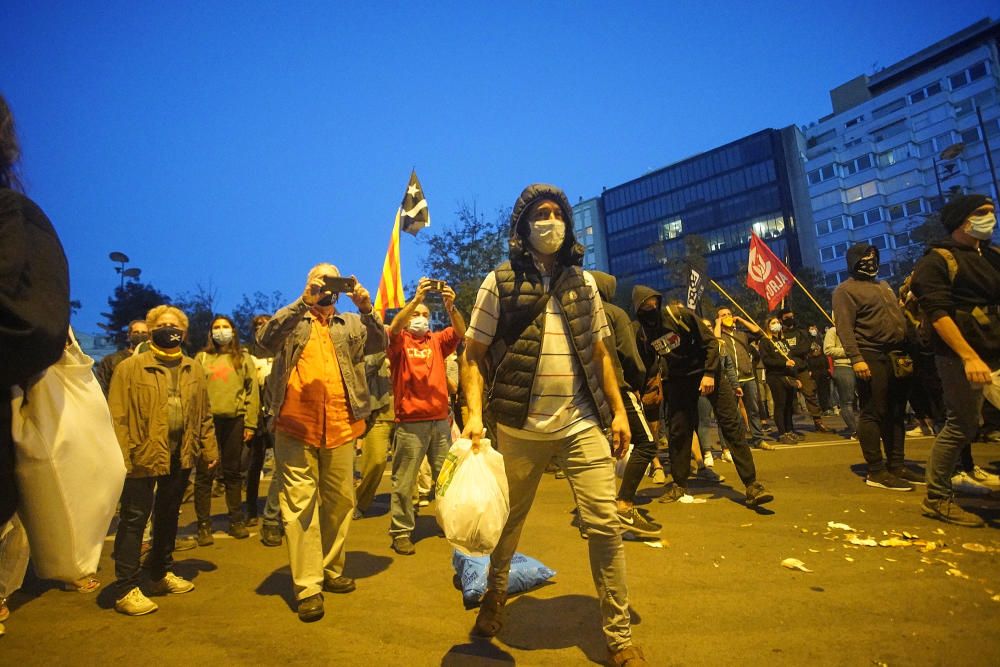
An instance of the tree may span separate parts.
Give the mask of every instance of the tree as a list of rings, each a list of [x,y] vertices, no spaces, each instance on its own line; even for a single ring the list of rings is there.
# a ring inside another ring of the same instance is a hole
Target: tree
[[[125,344],[129,322],[139,319],[145,319],[146,313],[152,308],[158,305],[171,303],[170,298],[156,289],[150,284],[146,284],[136,281],[128,281],[124,285],[115,288],[113,297],[108,299],[108,304],[111,308],[110,312],[100,313],[106,318],[106,322],[98,324],[120,347]]]
[[[215,306],[218,291],[209,283],[207,288],[198,283],[194,292],[183,292],[175,298],[174,305],[184,312],[190,321],[186,340],[183,346],[185,351],[192,356],[203,348],[207,343],[212,321],[216,315]]]
[[[911,273],[916,263],[924,254],[930,244],[947,236],[947,232],[941,223],[939,211],[935,211],[924,216],[924,220],[913,227],[910,231],[911,244],[902,253],[898,253],[894,273],[894,282],[897,286],[902,283],[904,278]]]
[[[490,219],[473,204],[462,202],[455,213],[456,219],[433,234],[425,233],[417,239],[427,247],[427,255],[422,264],[426,277],[443,280],[456,291],[455,302],[460,311],[468,315],[473,307],[478,289],[486,275],[507,258],[511,208],[497,210],[494,217]],[[412,294],[412,284],[407,293]]]
[[[276,290],[269,295],[256,291],[250,298],[246,294],[242,294],[242,301],[233,309],[231,316],[237,329],[240,340],[243,344],[248,344],[253,341],[254,335],[252,328],[252,321],[255,316],[262,314],[271,315],[285,303],[281,292]]]
[[[709,280],[707,255],[709,251],[708,245],[704,238],[696,234],[688,234],[682,238],[683,250],[679,255],[675,253],[667,253],[665,242],[655,243],[648,248],[656,260],[664,269],[667,287],[664,296],[664,303],[675,298],[686,305],[687,299],[687,290],[691,269],[697,270],[705,281]],[[717,308],[707,289],[699,304],[699,312],[705,316],[710,315]]]

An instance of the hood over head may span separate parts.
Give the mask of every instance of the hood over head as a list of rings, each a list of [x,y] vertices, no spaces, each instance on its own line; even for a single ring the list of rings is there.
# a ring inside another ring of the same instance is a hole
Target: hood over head
[[[640,305],[650,297],[656,297],[657,301],[657,310],[662,309],[662,294],[659,292],[647,286],[641,285],[637,285],[633,287],[632,294],[633,313],[637,313]]]
[[[526,215],[532,204],[542,200],[550,200],[560,207],[566,227],[563,245],[556,254],[558,263],[563,266],[582,266],[584,247],[576,241],[573,221],[573,212],[568,199],[561,189],[553,185],[541,183],[535,183],[528,186],[523,190],[515,203],[512,211],[509,235],[509,258],[513,266],[532,266],[533,262],[527,241],[529,234],[528,220]]]
[[[946,230],[950,233],[959,228],[973,211],[991,200],[988,196],[980,194],[965,194],[953,196],[940,212],[940,219]]]
[[[859,242],[851,246],[846,253],[846,262],[849,273],[856,279],[863,280],[875,280],[872,276],[859,273],[858,268],[859,262],[873,249],[875,253],[875,259],[880,262],[880,255],[878,249],[871,245],[865,242]]]
[[[609,303],[613,301],[616,292],[617,280],[615,276],[599,271],[588,271],[593,277],[596,283],[600,295],[604,303]]]

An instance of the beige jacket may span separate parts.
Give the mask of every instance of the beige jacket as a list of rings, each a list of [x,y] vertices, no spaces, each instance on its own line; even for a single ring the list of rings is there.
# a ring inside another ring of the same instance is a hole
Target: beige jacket
[[[129,477],[139,478],[164,475],[170,472],[170,448],[168,440],[167,403],[171,371],[157,362],[152,352],[142,352],[123,361],[114,370],[108,399],[115,430],[122,450]],[[198,362],[185,356],[181,361],[178,380],[184,417],[184,430],[179,453],[181,469],[192,469],[199,455],[207,462],[218,460],[218,451],[204,370]]]

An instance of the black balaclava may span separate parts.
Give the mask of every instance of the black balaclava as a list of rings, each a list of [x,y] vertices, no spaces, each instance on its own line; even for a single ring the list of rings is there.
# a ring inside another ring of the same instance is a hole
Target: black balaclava
[[[880,261],[879,250],[867,243],[862,242],[853,245],[847,252],[847,267],[852,277],[857,280],[870,281],[876,280],[879,269]]]

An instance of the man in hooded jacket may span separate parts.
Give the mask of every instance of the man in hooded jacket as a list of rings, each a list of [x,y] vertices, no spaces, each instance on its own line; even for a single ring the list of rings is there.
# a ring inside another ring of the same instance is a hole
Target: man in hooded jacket
[[[584,251],[573,235],[572,209],[564,193],[555,186],[534,183],[523,190],[513,208],[509,238],[510,258],[487,276],[479,290],[467,332],[465,375],[463,381],[468,411],[464,432],[477,448],[483,433],[483,397],[485,384],[489,398],[488,416],[504,459],[510,497],[510,514],[491,559],[487,590],[480,607],[473,632],[481,636],[494,637],[502,626],[510,564],[542,474],[553,459],[563,469],[574,492],[583,531],[587,534],[592,574],[602,612],[604,634],[612,665],[647,665],[640,649],[632,644],[624,550],[615,497],[614,457],[623,457],[630,438],[628,422],[611,359],[604,342],[610,332],[593,277],[580,268]]]
[[[866,485],[896,491],[911,491],[913,483],[924,484],[922,476],[904,467],[905,412],[910,385],[904,352],[906,329],[904,316],[894,292],[885,281],[878,281],[879,257],[878,249],[866,243],[857,243],[847,251],[847,261],[850,277],[839,285],[833,293],[834,317],[843,348],[855,371],[860,407],[857,435],[867,466]]]
[[[668,441],[672,480],[659,502],[676,502],[687,495],[687,480],[689,475],[693,434],[699,422],[698,405],[699,396],[706,396],[712,405],[724,438],[729,444],[735,467],[746,488],[746,505],[754,507],[773,500],[773,496],[756,478],[756,471],[732,383],[721,381],[720,347],[714,335],[696,314],[677,303],[663,307],[661,293],[646,286],[638,285],[633,288],[632,299],[640,329],[638,333],[657,353],[665,363],[666,372],[663,381],[663,392],[667,405]]]

